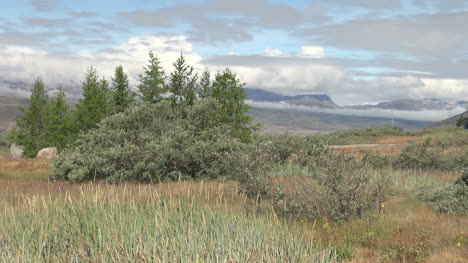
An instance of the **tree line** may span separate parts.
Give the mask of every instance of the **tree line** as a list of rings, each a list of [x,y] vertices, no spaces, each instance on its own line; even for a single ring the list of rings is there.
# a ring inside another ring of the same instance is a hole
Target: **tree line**
[[[99,77],[95,68],[91,66],[87,71],[81,84],[82,88],[82,96],[74,107],[67,103],[66,96],[63,88],[59,87],[53,97],[49,94],[41,78],[35,79],[32,86],[29,106],[20,108],[21,112],[16,119],[17,126],[11,133],[11,137],[14,142],[24,147],[24,157],[34,157],[41,148],[48,147],[55,147],[60,151],[72,145],[79,135],[97,127],[99,122],[109,116],[124,112],[131,107],[143,104],[156,104],[167,100],[172,106],[183,112],[197,100],[214,99],[220,104],[220,110],[216,114],[220,116],[222,123],[231,126],[235,132],[237,137],[246,142],[250,141],[256,126],[251,125],[252,118],[246,113],[250,108],[244,101],[246,97],[243,88],[245,84],[241,82],[237,75],[228,68],[221,72],[217,72],[213,79],[209,70],[205,68],[200,77],[186,61],[182,53],[173,64],[173,70],[170,74],[166,74],[157,55],[150,51],[147,65],[143,67],[143,73],[139,75],[138,92],[134,92],[129,85],[128,76],[122,66],[117,66],[110,81]]]

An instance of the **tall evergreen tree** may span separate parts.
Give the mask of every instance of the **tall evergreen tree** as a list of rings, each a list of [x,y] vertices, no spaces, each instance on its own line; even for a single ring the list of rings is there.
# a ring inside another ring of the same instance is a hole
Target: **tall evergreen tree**
[[[77,135],[77,131],[74,125],[74,120],[70,106],[67,104],[64,90],[60,87],[57,93],[54,97],[50,99],[48,106],[46,131],[45,133],[47,145],[50,146],[57,147],[58,150],[62,150],[69,145],[76,139]]]
[[[192,105],[196,98],[196,94],[197,76],[194,72],[194,68],[186,63],[185,58],[181,52],[180,57],[173,63],[174,67],[174,71],[170,74],[168,86],[171,93],[172,93],[170,98],[173,105],[188,106]]]
[[[103,82],[98,81],[98,76],[96,70],[92,67],[88,69],[85,79],[82,83],[83,91],[82,95],[83,97],[79,102],[76,108],[76,116],[78,125],[80,130],[85,131],[95,128],[101,120],[110,115],[111,110],[110,107],[108,95],[109,93],[107,85],[107,81]]]
[[[210,71],[206,68],[202,74],[201,78],[200,79],[200,83],[198,86],[198,94],[201,99],[207,98],[211,96],[212,89],[211,91],[212,86],[211,79],[211,75]]]
[[[49,98],[43,82],[41,78],[36,78],[32,86],[30,101],[29,106],[20,108],[21,114],[17,116],[16,120],[17,126],[14,132],[13,138],[16,143],[24,147],[24,157],[34,157],[41,148],[46,147],[46,135],[45,137],[47,123],[46,118]]]
[[[162,94],[167,91],[165,84],[165,73],[163,69],[160,64],[161,63],[155,54],[151,50],[149,53],[149,63],[144,69],[144,74],[139,74],[140,80],[140,84],[138,87],[142,101],[146,103],[150,103],[155,104],[162,100]]]
[[[245,84],[240,82],[239,78],[228,68],[221,73],[216,73],[212,86],[211,98],[212,97],[220,102],[222,108],[222,112],[220,112],[223,122],[233,127],[235,132],[240,139],[245,142],[251,141],[252,137],[252,132],[258,127],[251,125],[252,117],[246,114],[251,107],[244,102],[247,96],[243,88]]]
[[[112,79],[112,89],[111,93],[112,109],[113,113],[117,113],[125,111],[134,101],[135,95],[133,91],[129,89],[128,75],[124,71],[123,66],[119,66],[115,68],[114,76]]]

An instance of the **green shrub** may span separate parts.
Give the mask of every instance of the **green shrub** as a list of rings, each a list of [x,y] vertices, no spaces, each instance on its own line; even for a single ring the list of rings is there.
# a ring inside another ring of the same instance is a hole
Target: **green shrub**
[[[385,199],[385,192],[390,182],[384,170],[376,170],[361,166],[353,157],[328,152],[322,155],[319,160],[311,158],[308,168],[309,174],[300,176],[282,178],[277,176],[255,176],[241,183],[243,191],[249,196],[272,203],[278,213],[288,216],[305,218],[311,220],[322,218],[337,220],[349,220],[353,218],[361,218],[377,210]]]
[[[455,183],[457,185],[463,185],[468,186],[468,167],[464,167],[466,168],[462,169],[460,177],[458,178],[457,179]]]
[[[213,100],[198,102],[183,113],[166,102],[155,105],[146,105],[132,108],[125,112],[110,117],[102,121],[97,128],[79,136],[74,146],[58,155],[53,161],[52,174],[52,179],[66,179],[77,182],[89,180],[104,179],[113,182],[132,180],[147,182],[154,182],[184,178],[198,179],[205,178],[235,178],[240,177],[255,168],[249,159],[252,146],[241,142],[231,135],[232,131],[228,126],[220,125],[217,118],[218,104]]]
[[[382,154],[371,152],[366,152],[362,159],[363,166],[364,165],[366,165],[373,168],[384,168],[392,166],[393,162],[393,160],[390,156]]]
[[[416,195],[418,199],[432,207],[435,211],[444,213],[455,214],[461,213],[466,215],[468,212],[468,186],[461,184],[452,184],[450,185],[440,186],[429,188],[423,188],[419,190]]]
[[[403,131],[401,127],[381,126],[379,127],[370,127],[363,129],[353,129],[338,131],[330,134],[320,135],[321,137],[329,142],[333,145],[344,145],[362,143],[368,143],[369,137],[384,136],[394,136],[403,135]]]
[[[417,142],[412,142],[403,148],[401,152],[396,159],[395,164],[397,167],[405,169],[416,169],[425,170],[436,169],[448,171],[456,171],[468,165],[468,148],[461,149],[457,149],[449,151],[445,151],[430,139],[426,139],[423,143]]]
[[[12,143],[10,136],[11,135],[7,132],[0,132],[0,147],[9,148]]]
[[[277,136],[263,137],[258,144],[262,151],[271,162],[279,164],[294,163],[304,165],[308,162],[310,158],[316,158],[320,156],[328,150],[324,140],[317,136],[305,136],[287,133]]]

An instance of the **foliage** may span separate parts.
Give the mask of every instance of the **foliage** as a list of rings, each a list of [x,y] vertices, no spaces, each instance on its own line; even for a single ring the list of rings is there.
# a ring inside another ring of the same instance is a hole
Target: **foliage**
[[[211,74],[209,70],[207,69],[205,69],[201,76],[199,85],[198,86],[198,93],[199,97],[203,99],[206,98],[210,97],[212,93],[212,89]]]
[[[189,66],[186,62],[185,58],[182,53],[179,58],[173,63],[174,71],[170,74],[169,78],[168,89],[171,93],[170,99],[173,106],[177,105],[183,107],[194,105],[193,104],[196,99],[197,80],[197,76],[194,72],[193,66]]]
[[[49,98],[43,82],[40,78],[36,78],[32,86],[30,102],[29,107],[20,107],[21,114],[17,116],[16,121],[17,127],[13,133],[14,142],[24,147],[24,157],[34,157],[39,150],[47,146],[46,137],[47,114]]]
[[[403,131],[401,127],[382,126],[380,127],[370,127],[363,129],[352,129],[339,131],[328,134],[320,135],[332,145],[344,145],[361,143],[365,143],[369,141],[369,137],[384,136],[395,136],[402,135]]]
[[[117,66],[114,72],[114,77],[112,78],[111,99],[112,113],[119,113],[124,111],[128,108],[134,103],[134,99],[136,95],[129,87],[128,76],[124,71],[123,66]]]
[[[457,120],[456,122],[456,126],[459,127],[463,127],[465,123],[465,120],[462,113]]]
[[[393,164],[393,158],[387,155],[371,152],[366,152],[364,156],[362,158],[362,163],[376,169],[391,167]]]
[[[435,169],[451,171],[460,169],[468,165],[468,148],[452,150],[445,152],[437,144],[439,143],[433,142],[430,138],[422,142],[412,142],[405,146],[397,157],[395,163],[396,167],[407,169],[417,169],[424,170]]]
[[[54,160],[52,173],[52,177],[56,179],[68,179],[74,181],[83,181],[97,179],[104,179],[115,182],[134,180],[147,182],[151,181],[155,182],[183,178],[199,179],[204,178],[237,178],[253,168],[249,158],[250,145],[244,144],[234,137],[234,131],[228,127],[221,125],[218,114],[220,106],[215,100],[199,101],[193,106],[185,109],[186,118],[182,118],[182,112],[165,102],[153,105],[144,105],[132,108],[124,113],[111,116],[100,123],[96,129],[80,135],[73,148],[65,151]]]
[[[155,54],[150,50],[148,65],[144,69],[144,74],[139,75],[140,79],[140,83],[138,87],[140,94],[141,100],[146,103],[156,104],[162,100],[162,94],[167,91],[167,87],[165,87],[165,76],[164,69],[160,66],[161,63]]]
[[[459,185],[463,185],[468,186],[468,167],[466,167],[462,169],[461,174],[457,179],[455,183],[455,184]]]
[[[389,178],[384,170],[379,171],[360,166],[352,157],[331,153],[323,154],[318,158],[311,158],[309,173],[305,175],[282,180],[280,177],[270,176],[254,176],[241,182],[244,193],[252,198],[262,199],[272,203],[277,211],[281,214],[313,220],[321,218],[346,221],[355,218],[361,218],[374,211],[378,211],[381,203],[385,201],[385,192],[390,183]]]
[[[221,73],[217,73],[213,82],[212,85],[211,97],[217,100],[221,104],[220,112],[223,123],[232,126],[237,135],[242,141],[247,142],[252,141],[253,132],[258,128],[251,125],[252,117],[247,114],[247,112],[251,107],[244,102],[247,96],[243,89],[245,84],[241,83],[238,77],[230,69],[226,69]]]
[[[81,99],[76,107],[77,124],[82,131],[87,131],[96,128],[99,122],[106,117],[110,115],[111,111],[109,96],[109,90],[107,86],[107,82],[99,82],[97,73],[95,69],[92,67],[88,69],[85,79],[82,83],[83,92],[82,94],[83,98]]]
[[[63,89],[59,88],[56,96],[51,98],[48,105],[47,114],[47,118],[45,135],[46,139],[46,145],[52,147],[56,147],[60,151],[68,146],[73,143],[77,136],[75,124],[74,121],[75,121],[73,113],[70,107],[67,103],[65,97],[65,93]]]
[[[318,158],[328,150],[323,139],[317,136],[305,136],[287,133],[276,136],[263,136],[258,143],[263,152],[268,155],[269,161],[273,163],[280,164],[295,163],[305,165],[309,162],[311,158]]]
[[[10,132],[2,131],[4,132],[0,132],[0,148],[3,147],[10,147],[10,146],[13,142],[11,136],[11,132]]]
[[[417,198],[432,207],[435,211],[444,213],[455,214],[464,214],[468,213],[468,186],[464,184],[447,184],[449,185],[438,186],[430,188],[421,188],[417,193]]]

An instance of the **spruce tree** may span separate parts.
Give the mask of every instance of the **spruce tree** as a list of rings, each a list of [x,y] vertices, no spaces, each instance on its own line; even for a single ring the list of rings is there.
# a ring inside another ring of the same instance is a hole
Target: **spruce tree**
[[[54,97],[50,99],[48,106],[46,127],[46,131],[45,133],[47,145],[50,146],[57,147],[58,150],[61,150],[73,143],[77,136],[77,132],[74,126],[74,121],[71,109],[69,105],[67,104],[64,90],[60,87],[57,93]]]
[[[140,84],[138,87],[142,101],[146,103],[155,104],[162,100],[162,94],[168,90],[165,86],[165,73],[163,69],[160,64],[161,64],[156,55],[151,51],[149,53],[149,63],[144,69],[144,74],[139,74],[140,80]]]
[[[13,140],[18,144],[24,146],[24,157],[34,157],[39,150],[47,146],[45,133],[47,124],[46,119],[49,98],[43,82],[41,78],[36,78],[32,86],[30,101],[28,107],[20,107],[21,114],[17,116],[16,121],[17,126],[14,131]]]
[[[125,111],[134,101],[135,95],[133,91],[129,89],[128,75],[124,71],[123,66],[119,66],[115,68],[114,76],[112,79],[112,88],[111,92],[112,110],[114,114]]]
[[[174,71],[170,74],[168,86],[171,93],[172,93],[170,99],[173,106],[178,105],[183,107],[192,105],[196,98],[196,93],[197,77],[194,72],[194,68],[186,63],[185,58],[181,52],[180,57],[173,63],[174,67]]]
[[[220,113],[222,122],[231,126],[236,134],[242,141],[247,142],[251,141],[252,137],[252,131],[258,128],[255,126],[251,125],[252,119],[247,113],[250,108],[244,101],[247,97],[247,96],[243,88],[245,84],[240,82],[239,78],[230,69],[226,69],[221,73],[217,73],[212,84],[212,88],[211,97],[217,100],[221,104],[222,110]]]
[[[464,122],[465,122],[463,115],[465,114],[461,114],[457,120],[456,125],[457,127],[461,127],[464,126]]]
[[[209,70],[207,69],[205,69],[200,79],[200,83],[198,86],[198,94],[201,99],[203,99],[207,98],[211,96],[211,87],[212,89],[211,82],[211,75]]]
[[[76,116],[79,129],[83,131],[87,131],[97,127],[97,123],[106,117],[109,116],[111,111],[108,97],[109,93],[107,85],[107,81],[98,81],[98,76],[95,69],[92,67],[88,69],[85,79],[82,83],[83,92],[80,100],[76,108]]]

